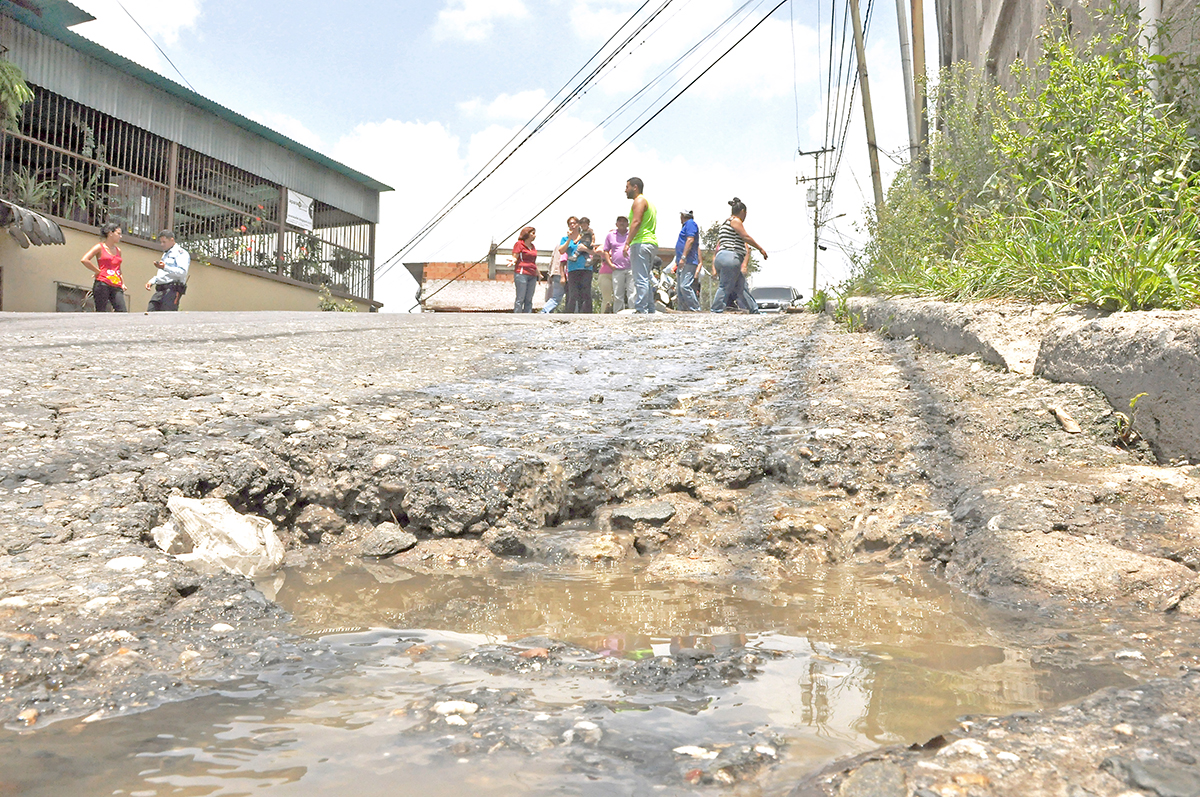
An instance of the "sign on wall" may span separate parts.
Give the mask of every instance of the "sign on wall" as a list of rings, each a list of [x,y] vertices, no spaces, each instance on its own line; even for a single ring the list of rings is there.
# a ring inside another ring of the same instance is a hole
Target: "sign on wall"
[[[308,231],[312,231],[314,227],[312,210],[314,199],[287,188],[287,207],[286,224]]]

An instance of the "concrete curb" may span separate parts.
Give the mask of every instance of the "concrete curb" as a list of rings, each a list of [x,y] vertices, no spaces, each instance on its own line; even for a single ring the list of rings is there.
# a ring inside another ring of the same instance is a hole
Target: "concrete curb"
[[[1103,392],[1115,411],[1134,416],[1134,429],[1151,445],[1159,459],[1200,461],[1200,311],[1115,313],[1105,317],[1096,311],[1012,303],[952,303],[921,299],[850,297],[846,306],[857,323],[895,339],[912,337],[928,347],[954,354],[977,354],[986,361],[1020,373],[1040,375],[1053,381],[1089,385]],[[1137,401],[1135,416],[1129,403],[1141,393],[1147,394]]]

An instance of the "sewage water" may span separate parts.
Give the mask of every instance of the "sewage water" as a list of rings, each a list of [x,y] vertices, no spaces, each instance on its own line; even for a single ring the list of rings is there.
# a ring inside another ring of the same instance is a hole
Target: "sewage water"
[[[1119,668],[1100,663],[1064,670],[1041,664],[1024,644],[1054,632],[1021,614],[980,604],[930,578],[897,578],[862,565],[815,568],[785,582],[712,584],[695,581],[661,582],[635,570],[516,566],[433,575],[355,560],[284,572],[276,599],[294,613],[297,627],[325,642],[325,652],[302,664],[269,669],[204,697],[87,725],[71,719],[34,731],[0,736],[0,789],[30,795],[458,795],[619,795],[715,793],[786,795],[797,780],[835,758],[888,743],[920,743],[949,728],[964,714],[998,714],[1053,705],[1129,679]]]

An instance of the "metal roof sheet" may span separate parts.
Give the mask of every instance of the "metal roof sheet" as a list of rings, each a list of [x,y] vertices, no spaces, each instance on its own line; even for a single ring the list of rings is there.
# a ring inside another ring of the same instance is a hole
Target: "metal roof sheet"
[[[0,12],[84,55],[94,58],[135,79],[158,89],[255,135],[378,192],[394,190],[388,186],[205,97],[192,90],[156,73],[69,30],[69,26],[92,20],[92,16],[65,0],[0,0]]]

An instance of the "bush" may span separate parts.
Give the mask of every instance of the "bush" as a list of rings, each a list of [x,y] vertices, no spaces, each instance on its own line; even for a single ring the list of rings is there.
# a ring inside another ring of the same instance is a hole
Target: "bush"
[[[930,145],[931,173],[925,181],[902,171],[889,190],[886,207],[868,223],[871,239],[856,277],[857,291],[928,294],[950,299],[1012,298],[1093,305],[1106,310],[1177,309],[1200,306],[1200,184],[1196,110],[1188,102],[1197,64],[1178,54],[1150,59],[1138,45],[1136,20],[1119,12],[1102,20],[1104,33],[1078,46],[1061,18],[1042,32],[1043,54],[1034,68],[1014,65],[1015,91],[1007,94],[965,63],[943,72],[935,102],[942,127]],[[1165,101],[1154,98],[1151,78],[1158,76]]]

